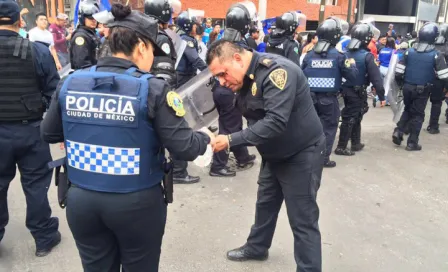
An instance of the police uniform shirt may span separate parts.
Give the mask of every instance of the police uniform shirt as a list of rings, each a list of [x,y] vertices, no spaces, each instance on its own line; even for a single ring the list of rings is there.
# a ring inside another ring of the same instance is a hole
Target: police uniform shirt
[[[376,90],[376,92],[379,97],[380,101],[384,101],[385,88],[384,90],[383,80],[379,68],[376,64],[374,55],[372,53],[368,52],[365,57],[366,73],[366,75],[358,75],[358,77],[365,77],[366,79],[365,81],[367,86],[369,82],[370,82]],[[346,81],[343,85],[343,87],[355,87],[355,83],[354,85],[351,80],[346,80]],[[348,55],[358,53],[355,51],[350,51],[349,50]]]
[[[167,104],[167,93],[172,90],[164,80],[153,77],[149,80],[150,90],[148,96],[148,118],[153,121],[153,126],[159,139],[164,147],[167,148],[170,153],[174,153],[182,160],[190,161],[195,159],[198,154],[203,154],[205,151],[210,139],[205,133],[196,133],[189,127],[187,122],[183,118],[176,116],[176,111]],[[45,142],[55,143],[64,141],[62,121],[60,106],[58,100],[59,92],[62,86],[63,82],[62,80],[53,98],[47,115],[41,126],[41,135]],[[111,57],[107,57],[102,59],[98,62],[97,71],[121,73],[132,67],[136,67],[132,62],[123,59]]]
[[[187,42],[187,45],[181,59],[179,64],[176,70],[181,74],[192,75],[196,74],[197,70],[203,71],[208,67],[203,60],[199,57],[198,50],[198,45],[196,39],[190,36],[184,34],[180,37]]]
[[[51,97],[56,89],[58,83],[60,79],[54,60],[50,52],[46,46],[40,43],[31,43],[33,52],[34,64],[38,82],[40,90],[46,99],[50,100]],[[3,44],[2,40],[11,37],[17,37],[18,33],[12,31],[4,30],[0,30],[0,44]]]
[[[231,147],[240,145],[249,146],[256,146],[263,158],[269,160],[284,160],[296,154],[307,147],[316,143],[323,134],[321,123],[314,108],[306,78],[300,68],[285,58],[277,55],[253,52],[253,56],[245,77],[244,84],[237,95],[236,104],[248,121],[248,128],[230,135],[229,140]]]
[[[268,40],[268,51],[269,49],[273,50],[269,53],[276,53],[276,51],[280,51],[283,53],[282,55],[290,60],[300,67],[300,60],[301,52],[297,43],[293,40],[287,37],[282,36],[278,37],[271,35]]]
[[[81,69],[82,67],[95,65],[97,62],[97,51],[99,48],[99,41],[94,31],[84,26],[79,26],[74,33],[71,40],[70,55],[71,65],[72,69]]]

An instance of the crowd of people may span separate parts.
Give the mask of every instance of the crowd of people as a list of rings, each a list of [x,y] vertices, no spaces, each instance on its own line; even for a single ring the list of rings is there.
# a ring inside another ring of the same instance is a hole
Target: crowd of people
[[[253,166],[256,156],[249,153],[247,146],[255,146],[261,157],[255,221],[244,245],[226,253],[231,261],[264,260],[268,258],[281,205],[285,202],[294,240],[294,255],[298,271],[322,271],[322,255],[317,194],[320,187],[323,169],[337,167],[330,157],[339,127],[340,131],[335,155],[352,156],[365,149],[361,139],[361,123],[368,110],[367,87],[372,85],[382,106],[387,105],[383,78],[389,71],[392,54],[402,54],[394,68],[395,79],[403,89],[405,110],[392,135],[392,142],[400,146],[405,134],[409,134],[406,151],[418,151],[423,148],[418,144],[426,104],[430,95],[436,93],[440,103],[448,77],[446,60],[448,27],[427,23],[420,29],[418,39],[397,36],[392,25],[383,37],[372,22],[359,21],[349,29],[348,23],[338,17],[328,17],[304,42],[297,30],[304,18],[294,11],[281,14],[264,38],[256,27],[256,10],[250,1],[233,4],[226,13],[225,28],[221,31],[221,22],[202,21],[188,11],[181,11],[172,26],[172,6],[168,0],[146,0],[143,13],[116,2],[110,11],[100,12],[97,1],[82,1],[79,8],[79,22],[75,29],[67,28],[67,17],[61,13],[49,28],[46,14],[36,14],[36,27],[25,33],[18,4],[13,0],[0,0],[0,57],[11,65],[6,69],[0,69],[0,103],[8,109],[0,112],[0,173],[0,241],[8,224],[7,191],[18,167],[27,200],[27,224],[36,242],[36,256],[45,257],[61,240],[58,218],[52,217],[47,195],[52,176],[48,164],[55,168],[60,206],[67,209],[67,219],[85,271],[158,271],[162,243],[167,217],[167,205],[173,201],[173,183],[188,184],[199,182],[199,177],[188,175],[188,162],[204,154],[210,145],[214,153],[209,175],[229,178]],[[186,112],[181,96],[175,91],[208,68],[213,88],[213,97],[219,117],[218,136],[206,128],[194,131],[184,119]],[[52,162],[48,143],[62,143],[66,150],[66,158]],[[167,28],[173,28],[186,47],[178,52]],[[69,61],[74,72],[61,80],[56,70]],[[230,151],[236,156],[236,170],[227,167]],[[340,112],[338,94],[344,98],[344,109]],[[243,128],[243,116],[247,121],[247,127]],[[201,49],[207,52],[201,58]]]

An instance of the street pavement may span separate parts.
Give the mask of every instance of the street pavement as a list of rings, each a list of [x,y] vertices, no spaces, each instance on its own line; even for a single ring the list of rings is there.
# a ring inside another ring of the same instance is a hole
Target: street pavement
[[[340,272],[417,272],[422,271],[441,272],[448,271],[448,140],[448,126],[441,115],[441,135],[431,135],[422,130],[421,137],[422,152],[408,152],[392,144],[391,135],[394,127],[390,108],[371,108],[363,122],[363,138],[366,148],[352,157],[332,156],[338,165],[333,169],[325,169],[318,197],[320,208],[320,224],[322,235],[323,271]],[[244,244],[253,221],[257,187],[257,177],[261,159],[257,153],[256,165],[248,171],[240,172],[233,178],[211,178],[206,170],[190,164],[190,173],[201,175],[202,181],[196,185],[175,185],[175,201],[169,208],[168,220],[163,243],[160,272],[247,272],[275,272],[296,271],[293,253],[293,238],[284,207],[281,211],[268,261],[238,263],[227,261],[225,257],[226,251]],[[78,253],[65,218],[65,212],[57,205],[55,185],[51,186],[49,196],[54,215],[59,217],[63,242],[48,256],[40,259],[34,256],[35,249],[34,242],[25,225],[25,202],[18,175],[13,181],[9,190],[9,202],[10,220],[5,237],[0,246],[0,272],[77,272],[82,270]],[[51,148],[55,159],[61,157],[62,153],[57,144]]]

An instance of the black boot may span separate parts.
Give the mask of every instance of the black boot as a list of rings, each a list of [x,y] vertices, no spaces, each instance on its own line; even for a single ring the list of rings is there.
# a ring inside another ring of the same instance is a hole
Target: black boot
[[[416,143],[408,143],[405,149],[408,151],[418,151],[422,150],[422,146]]]
[[[353,124],[352,120],[343,120],[343,121],[340,127],[340,131],[338,144],[336,149],[334,153],[337,155],[348,156],[352,156],[356,154],[354,153],[347,148],[348,142],[352,133]]]
[[[392,139],[393,143],[397,145],[401,145],[401,143],[403,140],[403,131],[402,133],[398,127],[397,126],[394,130],[392,137]]]
[[[428,125],[427,130],[430,134],[439,134],[440,132],[439,128],[435,126],[429,126]]]
[[[242,246],[242,247],[231,250],[227,252],[227,258],[232,261],[243,261],[252,260],[263,261],[267,259],[269,255],[267,251],[262,254],[257,254],[251,251],[249,247],[246,245]]]
[[[359,120],[359,122],[355,124],[352,130],[351,139],[351,151],[361,151],[364,147],[365,145],[361,143],[361,123]]]

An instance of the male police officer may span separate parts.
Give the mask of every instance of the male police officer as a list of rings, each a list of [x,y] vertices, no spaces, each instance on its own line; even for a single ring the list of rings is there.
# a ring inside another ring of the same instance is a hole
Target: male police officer
[[[151,71],[155,76],[163,78],[168,82],[170,86],[174,88],[177,83],[175,66],[177,57],[175,50],[174,45],[171,39],[165,31],[168,27],[168,24],[171,19],[172,13],[172,8],[168,0],[146,0],[144,9],[146,14],[158,20],[159,24],[159,31],[157,37],[157,44],[166,54],[166,56],[161,56],[155,57],[153,65]]]
[[[10,182],[16,176],[16,164],[21,175],[21,181],[27,204],[26,224],[36,242],[36,256],[41,257],[45,256],[61,241],[61,236],[58,230],[58,219],[51,216],[51,209],[49,205],[47,194],[51,181],[52,172],[48,168],[46,164],[52,160],[49,145],[40,140],[39,129],[43,114],[45,110],[43,100],[48,101],[55,90],[59,79],[54,60],[47,47],[39,43],[32,43],[18,35],[21,26],[20,19],[20,8],[14,0],[0,0],[0,62],[5,66],[0,69],[0,225],[0,240],[2,240],[9,219],[7,201],[7,193]]]
[[[354,26],[351,33],[351,41],[347,47],[348,51],[346,54],[348,58],[353,58],[356,62],[356,66],[358,70],[358,75],[354,81],[348,80],[342,85],[342,94],[344,98],[344,108],[341,113],[342,117],[342,123],[340,127],[339,141],[334,154],[349,156],[356,154],[353,152],[362,150],[365,146],[361,142],[361,123],[363,116],[368,110],[366,87],[372,82],[382,103],[385,105],[383,81],[378,67],[375,62],[374,56],[370,52],[367,47],[372,39],[375,35],[379,36],[380,31],[371,24],[363,23]],[[347,149],[349,139],[351,139],[351,149]]]
[[[272,54],[260,54],[246,50],[242,47],[225,40],[221,40],[212,45],[207,54],[207,63],[212,73],[217,76],[221,84],[238,93],[236,103],[248,121],[248,128],[228,135],[218,135],[215,140],[215,152],[238,146],[256,146],[262,158],[261,168],[258,181],[259,186],[255,222],[245,245],[227,253],[228,259],[238,261],[267,259],[274,233],[278,215],[284,199],[286,204],[289,220],[294,236],[294,253],[298,271],[321,271],[321,238],[318,225],[319,211],[316,198],[320,183],[323,166],[325,143],[322,127],[313,105],[306,79],[299,67],[285,58]]]
[[[403,57],[396,66],[395,71],[395,77],[398,83],[403,86],[403,90],[405,109],[393,133],[392,140],[396,145],[400,145],[403,140],[403,134],[406,127],[409,127],[410,134],[407,141],[406,151],[418,151],[423,148],[418,144],[419,136],[425,116],[425,110],[431,86],[436,78],[435,69],[437,72],[438,79],[446,83],[448,80],[448,68],[444,56],[439,51],[435,49],[434,43],[439,34],[439,30],[437,24],[433,23],[427,23],[419,30],[419,41],[414,47],[407,50]]]
[[[70,51],[71,69],[80,69],[85,66],[95,65],[97,62],[97,53],[99,49],[100,42],[95,33],[95,30],[97,26],[97,21],[93,18],[93,14],[99,13],[99,9],[97,4],[88,0],[80,3],[79,8],[79,25],[72,35]]]
[[[299,52],[299,47],[297,43],[294,39],[294,35],[296,30],[299,25],[299,14],[293,11],[284,13],[284,14],[276,18],[276,28],[269,37],[266,49],[266,52],[271,53],[277,54],[285,57],[297,64],[300,68],[300,60],[301,52]]]
[[[337,96],[342,83],[342,77],[354,83],[358,75],[356,67],[355,60],[349,59],[335,48],[341,37],[348,29],[348,24],[337,18],[330,17],[321,24],[317,30],[317,35],[319,40],[312,52],[309,52],[303,60],[302,68],[308,80],[315,107],[322,123],[326,137],[326,146],[325,167],[336,167],[336,162],[330,160],[330,156],[337,131],[340,112]]]
[[[198,68],[201,71],[207,68],[205,62],[199,57],[198,50],[198,43],[195,37],[198,24],[196,17],[190,15],[188,11],[183,11],[177,18],[177,24],[179,28],[178,32],[180,33],[181,38],[187,42],[187,45],[176,70],[177,72],[177,87],[181,86],[187,82],[195,76],[196,76]]]
[[[430,99],[431,103],[431,110],[429,122],[429,126],[427,127],[427,131],[431,134],[436,134],[440,133],[439,126],[439,120],[441,112],[442,104],[445,99],[444,86],[444,82],[436,78],[431,89]],[[448,24],[442,24],[439,28],[440,32],[439,37],[435,40],[435,46],[436,48],[447,61],[448,59]]]

